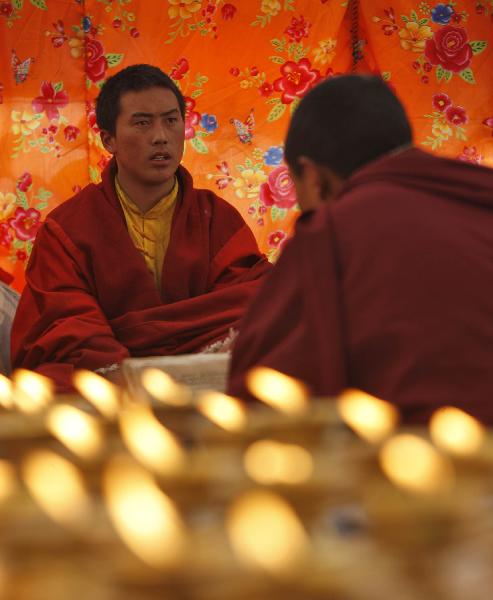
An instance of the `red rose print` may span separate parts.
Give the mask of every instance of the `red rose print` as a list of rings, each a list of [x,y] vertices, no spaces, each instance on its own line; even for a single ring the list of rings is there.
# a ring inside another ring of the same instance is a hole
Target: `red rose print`
[[[77,127],[72,125],[69,125],[64,128],[64,134],[65,138],[67,141],[71,141],[75,140],[78,136],[81,130]]]
[[[221,11],[221,15],[224,20],[231,20],[235,16],[237,9],[234,5],[230,3],[226,3],[222,8]]]
[[[14,229],[17,239],[24,241],[33,240],[41,224],[40,219],[40,212],[33,208],[25,209],[18,207],[12,219],[9,219],[10,226]]]
[[[291,61],[287,61],[282,65],[280,70],[283,76],[273,82],[273,86],[276,91],[282,92],[281,99],[282,103],[287,104],[291,103],[296,97],[301,97],[321,79],[320,71],[311,68],[311,63],[307,58],[303,58],[297,63]]]
[[[271,95],[273,91],[273,85],[267,82],[265,82],[258,88],[261,95],[265,97],[267,97]]]
[[[21,261],[25,261],[27,258],[27,253],[23,250],[17,250],[16,255],[17,259]]]
[[[468,162],[474,164],[481,164],[484,157],[480,154],[475,146],[469,147],[465,146],[462,153],[457,157],[459,161]]]
[[[185,97],[185,140],[195,137],[195,126],[199,124],[201,116],[200,113],[193,110],[196,104],[195,100],[189,97]]]
[[[86,102],[86,110],[87,120],[90,127],[95,133],[99,133],[100,131],[97,125],[96,118],[96,113],[94,104],[90,103],[91,102]]]
[[[260,192],[259,196],[262,203],[266,206],[276,206],[279,208],[284,208],[289,209],[294,207],[297,201],[295,188],[286,166],[282,165],[275,169],[269,174],[267,182],[262,184],[260,188]]]
[[[448,95],[444,93],[435,94],[432,99],[432,104],[435,109],[441,112],[443,112],[451,105],[451,101]]]
[[[58,119],[59,117],[59,109],[63,108],[68,104],[69,100],[68,94],[62,90],[56,92],[54,86],[51,82],[43,81],[41,87],[41,95],[33,99],[32,104],[34,112],[38,113],[45,112],[49,120]]]
[[[95,83],[104,78],[107,67],[107,60],[104,54],[104,49],[101,43],[97,40],[87,36],[85,43],[86,74],[89,79]]]
[[[182,79],[184,75],[188,72],[189,68],[189,61],[185,58],[180,58],[175,65],[171,71],[170,75],[174,80],[178,80]]]
[[[8,18],[9,17],[13,14],[13,6],[11,2],[1,2],[0,5],[0,15],[4,16]]]
[[[425,54],[428,60],[434,65],[441,65],[443,69],[454,72],[461,72],[469,66],[472,56],[472,49],[468,42],[468,38],[466,30],[461,27],[455,27],[449,25],[441,28],[436,31],[431,39],[426,41],[425,50]]]
[[[276,248],[282,246],[282,245],[285,241],[287,237],[286,233],[285,232],[281,230],[277,230],[269,235],[268,240],[268,245],[271,247]]]
[[[17,183],[17,187],[20,191],[25,192],[29,189],[32,184],[32,177],[30,173],[26,172],[18,179]]]
[[[299,18],[293,17],[289,26],[284,32],[289,38],[290,42],[300,42],[302,38],[308,37],[310,26],[311,28],[311,23],[305,20],[302,14]]]
[[[465,109],[459,106],[451,106],[446,110],[445,115],[449,122],[457,126],[467,123],[468,119],[467,114]]]

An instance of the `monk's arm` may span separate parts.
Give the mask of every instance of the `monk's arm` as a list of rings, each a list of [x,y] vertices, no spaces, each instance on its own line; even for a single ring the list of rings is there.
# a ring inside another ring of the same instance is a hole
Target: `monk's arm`
[[[130,354],[128,350],[118,342],[99,305],[84,271],[88,268],[87,259],[65,234],[57,223],[49,220],[40,228],[26,274],[26,285],[19,304],[13,326],[11,346],[13,366],[35,370],[54,379],[60,391],[69,390],[72,373],[75,368],[84,368],[94,370],[119,362]]]
[[[216,216],[211,234],[211,247],[212,251],[208,285],[209,291],[217,290],[238,283],[258,280],[272,268],[266,257],[260,252],[258,245],[252,232],[236,209],[222,200],[216,210]]]
[[[258,365],[267,366],[300,379],[309,384],[313,394],[335,394],[345,386],[345,364],[342,339],[338,284],[332,252],[326,239],[320,240],[317,235],[300,231],[285,247],[278,262],[261,286],[260,291],[252,302],[240,326],[240,332],[234,347],[230,372],[229,393],[247,399],[251,398],[245,386],[245,376],[249,369]]]

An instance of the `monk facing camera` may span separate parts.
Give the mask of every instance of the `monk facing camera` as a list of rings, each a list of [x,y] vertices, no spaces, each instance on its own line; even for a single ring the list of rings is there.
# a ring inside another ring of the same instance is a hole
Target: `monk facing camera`
[[[70,391],[73,369],[83,368],[105,373],[114,372],[125,357],[189,353],[226,343],[270,263],[260,252],[252,233],[236,209],[209,190],[195,188],[191,174],[180,164],[183,156],[185,133],[185,100],[175,83],[158,68],[148,65],[134,65],[124,69],[106,81],[97,100],[96,113],[102,143],[112,157],[103,172],[101,184],[92,184],[51,212],[38,233],[26,274],[26,286],[22,295],[12,330],[12,366],[32,369],[54,379],[60,391]]]
[[[305,214],[299,219],[295,233],[246,314],[233,354],[229,388],[233,394],[248,398],[244,375],[255,365],[265,365],[306,381],[316,396],[333,396],[346,388],[357,388],[398,405],[405,421],[424,422],[438,406],[454,405],[493,425],[493,370],[491,366],[493,342],[493,169],[427,154],[413,146],[411,128],[401,103],[382,80],[377,77],[350,75],[325,80],[306,95],[295,112],[285,142],[285,155]]]

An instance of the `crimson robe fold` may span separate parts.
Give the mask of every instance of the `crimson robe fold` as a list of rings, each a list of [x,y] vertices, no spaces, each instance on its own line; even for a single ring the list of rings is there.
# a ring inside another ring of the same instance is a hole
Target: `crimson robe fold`
[[[271,367],[304,380],[317,396],[332,396],[351,386],[397,404],[407,422],[425,422],[438,406],[454,405],[493,425],[493,370],[491,366],[493,342],[493,169],[433,156],[414,148],[379,159],[357,171],[346,183],[336,201],[300,219],[294,238],[288,242],[273,272],[267,277],[240,326],[240,332],[233,351],[229,387],[230,393],[249,399],[244,376],[255,364]]]
[[[191,176],[183,166],[178,169],[180,194],[173,218],[169,245],[163,266],[162,287],[158,290],[142,256],[133,244],[126,227],[125,218],[114,189],[115,164],[113,160],[105,170],[100,184],[87,186],[80,193],[51,212],[38,233],[26,273],[26,284],[17,312],[12,331],[12,366],[33,369],[54,379],[60,391],[71,389],[71,376],[75,368],[96,369],[120,362],[126,357],[194,352],[227,335],[230,328],[236,325],[261,278],[271,265],[259,251],[252,233],[236,209],[210,191],[194,188]]]
[[[0,268],[0,282],[2,282],[8,285],[9,284],[13,281],[13,276],[9,273]]]

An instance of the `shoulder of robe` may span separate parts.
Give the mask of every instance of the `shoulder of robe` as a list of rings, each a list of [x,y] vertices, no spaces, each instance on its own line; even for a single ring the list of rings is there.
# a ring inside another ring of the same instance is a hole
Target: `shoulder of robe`
[[[61,227],[70,229],[73,226],[77,227],[80,223],[89,219],[94,219],[100,213],[102,208],[106,206],[105,197],[101,184],[89,184],[76,194],[52,210],[47,216],[47,221],[50,220],[56,221]]]

